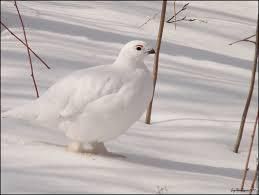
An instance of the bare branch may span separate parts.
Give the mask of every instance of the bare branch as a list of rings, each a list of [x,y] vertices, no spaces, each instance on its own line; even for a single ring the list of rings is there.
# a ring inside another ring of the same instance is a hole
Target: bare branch
[[[249,150],[246,163],[245,166],[244,174],[242,179],[241,186],[241,190],[243,190],[247,174],[248,169],[248,165],[250,160],[251,153],[254,140],[255,132],[256,132],[256,128],[258,121],[259,113],[257,110],[257,114],[256,119],[254,125],[253,131],[251,136],[250,147],[249,145]]]
[[[156,83],[157,79],[158,69],[159,60],[159,56],[161,44],[163,33],[165,17],[166,12],[167,0],[163,0],[161,13],[160,20],[159,30],[158,33],[156,47],[156,52],[154,60],[153,71],[153,88],[152,97],[150,102],[148,106],[148,108],[146,114],[146,118],[145,122],[146,124],[150,124],[151,120],[152,109],[153,101],[155,90]]]
[[[176,0],[174,0],[174,18],[175,20],[173,21],[176,21],[176,4]],[[176,22],[175,23],[175,31],[176,29]]]
[[[37,98],[39,97],[39,94],[37,86],[34,75],[33,69],[32,62],[30,54],[30,51],[28,47],[28,43],[27,39],[24,25],[21,15],[19,11],[18,6],[16,1],[14,1],[14,4],[18,13],[20,21],[22,25],[24,37],[25,38],[25,42],[27,50],[29,60],[30,64],[31,72],[31,77],[32,77],[35,89]]]
[[[16,35],[1,21],[0,20],[1,26],[2,24],[4,28],[5,27],[8,32],[9,30],[10,35],[11,34],[25,46],[40,60],[49,70],[50,68],[45,61],[42,60],[32,49],[28,46]]]
[[[177,20],[173,20],[172,22],[169,23],[176,23],[180,21],[182,21],[186,19],[186,16],[182,18]]]
[[[254,191],[254,186],[256,181],[259,169],[258,162],[257,163],[257,164],[255,172],[252,183],[250,189],[249,194],[252,194],[253,189]]]
[[[172,21],[178,14],[187,9],[187,7],[189,4],[190,3],[186,3],[181,9],[181,10],[178,11],[178,12],[173,15],[175,16],[173,16],[166,21],[168,23],[172,23],[171,19]]]
[[[186,16],[183,17],[183,18],[176,20],[175,20],[169,23],[175,23],[181,21],[190,21],[188,22],[197,21],[195,20],[205,23],[207,23],[207,21],[195,18],[186,18]]]
[[[256,44],[256,42],[254,41],[248,40],[244,40],[244,42],[250,42]]]
[[[241,142],[243,133],[246,120],[247,115],[250,105],[254,88],[255,79],[257,66],[258,62],[259,46],[258,48],[259,38],[259,33],[258,29],[259,25],[259,11],[258,13],[257,23],[256,34],[256,40],[254,57],[253,62],[253,66],[251,72],[251,76],[249,89],[248,94],[243,112],[238,133],[234,147],[234,152],[237,153]]]
[[[257,43],[254,41],[248,40],[251,38],[255,36],[255,35],[256,34],[252,35],[248,37],[242,39],[231,43],[228,45],[232,45],[236,43],[244,41],[247,42],[251,42],[255,44]]]
[[[191,21],[189,22],[195,21],[199,21],[205,23],[209,23],[205,20],[204,20],[196,18],[192,18],[188,19],[185,19],[185,21]]]
[[[156,13],[150,18],[145,22],[138,27],[139,28],[143,27],[143,26],[156,17],[159,13],[160,12]]]
[[[165,22],[170,23],[175,23],[175,30],[176,28],[176,23],[180,21],[188,21],[190,22],[195,21],[199,21],[205,23],[207,23],[207,21],[196,18],[186,18],[186,16],[185,16],[182,18],[177,20],[176,17],[178,14],[187,9],[187,6],[190,4],[188,3],[184,5],[181,9],[182,10],[179,10],[176,14],[174,11],[174,16],[173,16]],[[175,8],[175,4],[174,5],[174,10]],[[175,1],[173,2],[175,3]]]

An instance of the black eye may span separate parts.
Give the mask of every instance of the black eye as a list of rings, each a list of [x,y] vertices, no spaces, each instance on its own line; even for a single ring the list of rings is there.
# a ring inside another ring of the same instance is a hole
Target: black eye
[[[142,48],[138,46],[137,48],[136,46],[136,50],[141,50]]]

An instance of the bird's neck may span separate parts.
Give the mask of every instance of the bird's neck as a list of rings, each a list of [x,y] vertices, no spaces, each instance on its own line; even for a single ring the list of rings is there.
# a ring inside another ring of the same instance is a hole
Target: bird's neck
[[[136,69],[134,68],[141,68],[145,66],[144,64],[144,60],[142,59],[131,58],[127,56],[123,56],[119,55],[114,63],[115,66],[124,67]]]

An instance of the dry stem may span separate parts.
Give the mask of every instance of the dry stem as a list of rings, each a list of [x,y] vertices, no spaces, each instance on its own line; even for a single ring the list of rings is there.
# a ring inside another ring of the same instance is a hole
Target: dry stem
[[[24,37],[25,38],[25,42],[27,50],[29,60],[30,64],[31,72],[31,77],[32,77],[35,89],[37,98],[39,97],[39,94],[37,86],[35,79],[34,74],[32,63],[31,56],[30,57],[30,52],[26,35],[24,24],[20,13],[19,10],[18,6],[16,1],[14,1],[14,4],[18,13],[20,21],[22,25]]]

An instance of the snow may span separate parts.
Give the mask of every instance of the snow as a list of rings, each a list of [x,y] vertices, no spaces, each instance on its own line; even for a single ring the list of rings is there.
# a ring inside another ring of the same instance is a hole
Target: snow
[[[163,40],[161,48],[159,74],[153,108],[152,125],[145,125],[145,114],[124,134],[106,144],[110,151],[126,155],[126,159],[77,154],[65,151],[64,146],[69,142],[62,132],[37,126],[15,119],[1,119],[1,193],[158,193],[158,188],[167,188],[162,193],[231,193],[231,189],[240,187],[256,112],[258,95],[257,90],[254,92],[240,149],[238,155],[232,152],[247,94],[250,80],[254,48],[252,44],[242,42],[229,47],[229,43],[251,35],[255,33],[258,3],[254,1],[217,1],[192,1],[186,11],[187,16],[206,20],[208,23],[196,22],[178,22],[176,31],[173,24],[165,24]],[[159,23],[159,14],[145,25],[139,28],[147,19],[160,12],[162,2],[128,1],[124,2],[60,1],[29,1],[27,2],[17,2],[27,28],[28,41],[32,48],[52,67],[48,70],[33,56],[34,69],[40,95],[59,79],[78,69],[101,65],[103,61],[111,63],[115,60],[120,49],[127,42],[133,40],[144,40],[154,47]],[[5,30],[1,30],[1,112],[29,102],[36,98],[30,74],[27,52],[23,45]],[[13,3],[1,0],[1,20],[22,39],[23,35]],[[258,138],[256,137],[253,147],[245,189],[250,187],[256,164]],[[172,2],[168,2],[167,19],[173,12]],[[145,61],[152,71],[153,57],[149,56]],[[188,1],[176,2],[178,10]],[[255,89],[259,89],[257,76]]]

